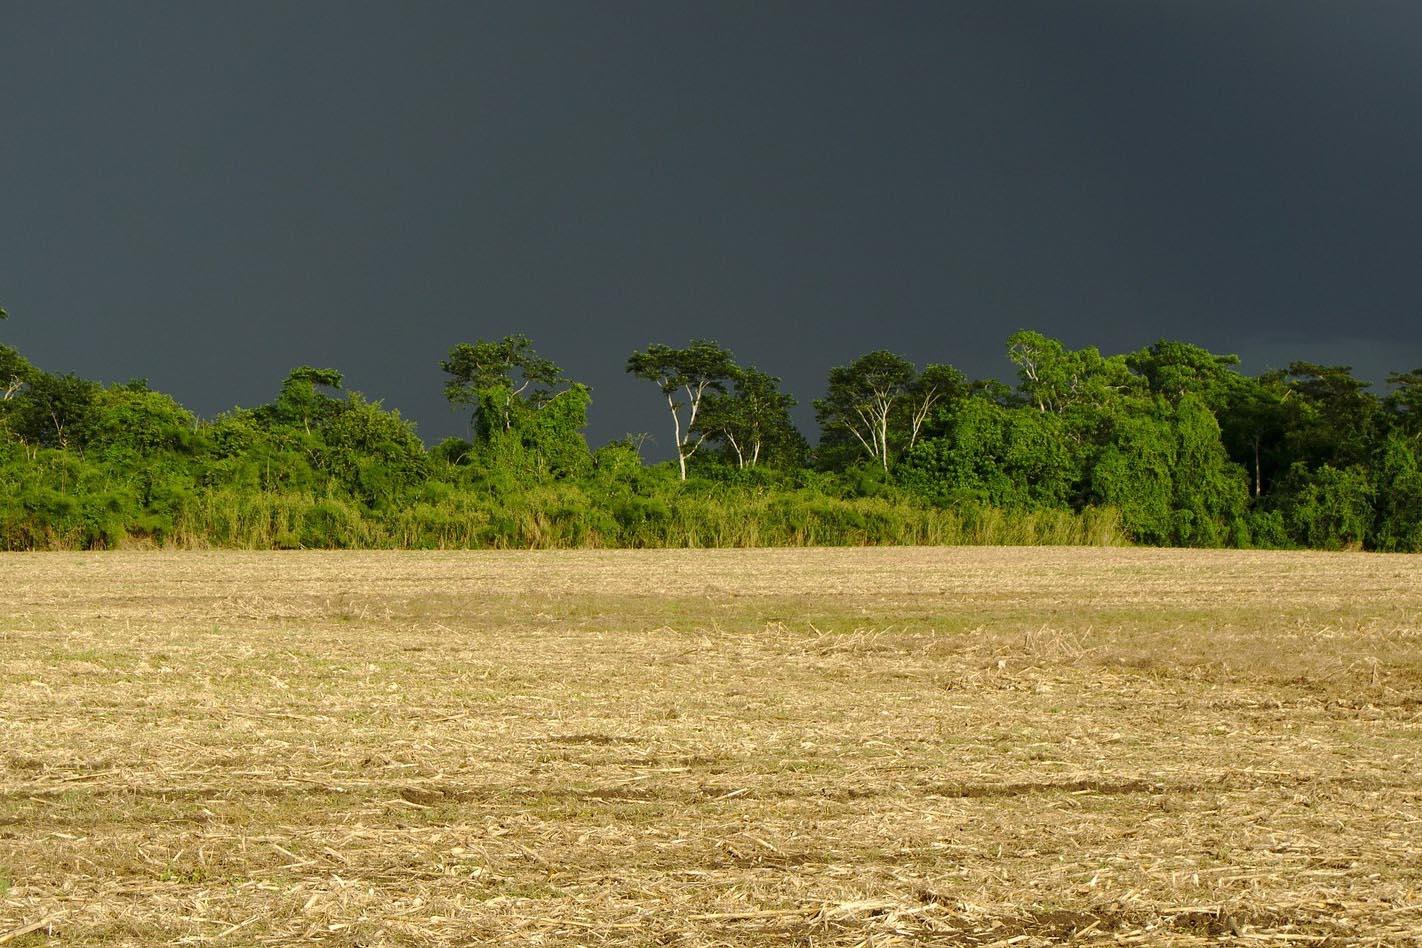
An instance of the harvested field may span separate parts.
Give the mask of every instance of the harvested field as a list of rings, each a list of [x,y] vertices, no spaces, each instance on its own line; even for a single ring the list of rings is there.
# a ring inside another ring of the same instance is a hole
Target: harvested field
[[[0,556],[0,944],[432,945],[498,941],[545,944],[815,945],[1129,943],[1403,943],[1422,938],[1422,557],[1147,550],[974,548],[612,552],[40,554]]]

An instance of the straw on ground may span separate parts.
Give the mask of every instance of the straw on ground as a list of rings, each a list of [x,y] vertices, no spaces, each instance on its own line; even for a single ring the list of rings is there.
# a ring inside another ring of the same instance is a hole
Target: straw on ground
[[[1422,929],[1422,559],[1372,555],[985,548],[495,553],[64,554],[0,557],[0,943],[429,945],[489,941],[552,944],[978,944],[1407,941]]]

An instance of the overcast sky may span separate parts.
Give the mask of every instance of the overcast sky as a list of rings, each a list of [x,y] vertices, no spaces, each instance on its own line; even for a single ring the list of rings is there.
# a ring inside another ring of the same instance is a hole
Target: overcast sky
[[[1021,327],[1120,352],[1168,335],[1242,355],[1252,371],[1302,358],[1349,362],[1368,378],[1422,365],[1422,3],[1414,2],[1136,2],[556,2],[10,2],[0,27],[0,301],[12,314],[0,335],[44,367],[113,381],[141,375],[202,413],[269,400],[288,368],[303,363],[342,368],[353,386],[414,418],[429,441],[465,428],[441,400],[438,361],[453,343],[520,332],[593,390],[591,441],[666,428],[654,389],[622,372],[632,348],[708,335],[786,381],[808,410],[828,367],[879,346],[983,375],[1009,375],[1002,340]]]

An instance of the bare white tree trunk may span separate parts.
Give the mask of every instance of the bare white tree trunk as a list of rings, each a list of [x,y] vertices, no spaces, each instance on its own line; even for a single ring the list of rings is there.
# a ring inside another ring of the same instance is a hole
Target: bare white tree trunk
[[[673,418],[675,443],[677,449],[681,480],[686,481],[686,457],[681,432],[681,422],[674,396],[669,392],[667,396],[668,405]]]
[[[941,399],[941,392],[935,388],[925,393],[923,399],[916,405],[911,417],[911,427],[909,445],[910,449],[915,445],[923,425],[932,409]]]
[[[724,428],[720,430],[726,439],[727,443],[731,446],[737,457],[738,464],[738,468],[743,470],[746,465],[744,454],[741,446],[733,431],[728,428]]]
[[[856,406],[856,412],[865,426],[868,436],[867,440],[855,426],[848,426],[850,431],[854,434],[871,458],[877,460],[879,456],[878,441],[875,423],[865,410]]]
[[[688,383],[684,387],[689,399],[689,415],[683,432],[682,420],[672,391],[666,392],[668,404],[674,423],[674,435],[678,456],[680,480],[687,480],[687,461],[696,452],[708,436],[704,433],[692,443],[692,436],[702,400],[709,383],[702,382],[695,385]],[[666,390],[666,379],[660,381]]]
[[[880,444],[881,460],[884,471],[888,472],[888,448],[887,444],[889,411],[891,400],[881,400],[882,407],[879,415],[880,435]]]

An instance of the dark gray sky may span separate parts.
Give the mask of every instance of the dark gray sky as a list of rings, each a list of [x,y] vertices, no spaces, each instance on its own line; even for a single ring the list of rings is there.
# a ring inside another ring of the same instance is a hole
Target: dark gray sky
[[[1020,327],[1119,352],[1167,335],[1242,354],[1251,370],[1302,358],[1351,362],[1368,378],[1422,364],[1422,4],[1398,2],[816,2],[278,3],[10,1],[0,27],[0,300],[13,314],[0,335],[42,365],[113,381],[142,375],[204,414],[269,399],[288,367],[305,362],[344,369],[352,385],[415,418],[429,440],[463,429],[441,400],[438,361],[452,343],[520,331],[594,390],[591,440],[666,427],[653,388],[623,375],[626,353],[649,342],[712,336],[786,381],[807,407],[829,367],[877,346],[959,366],[972,375],[1008,375],[1002,340]]]

